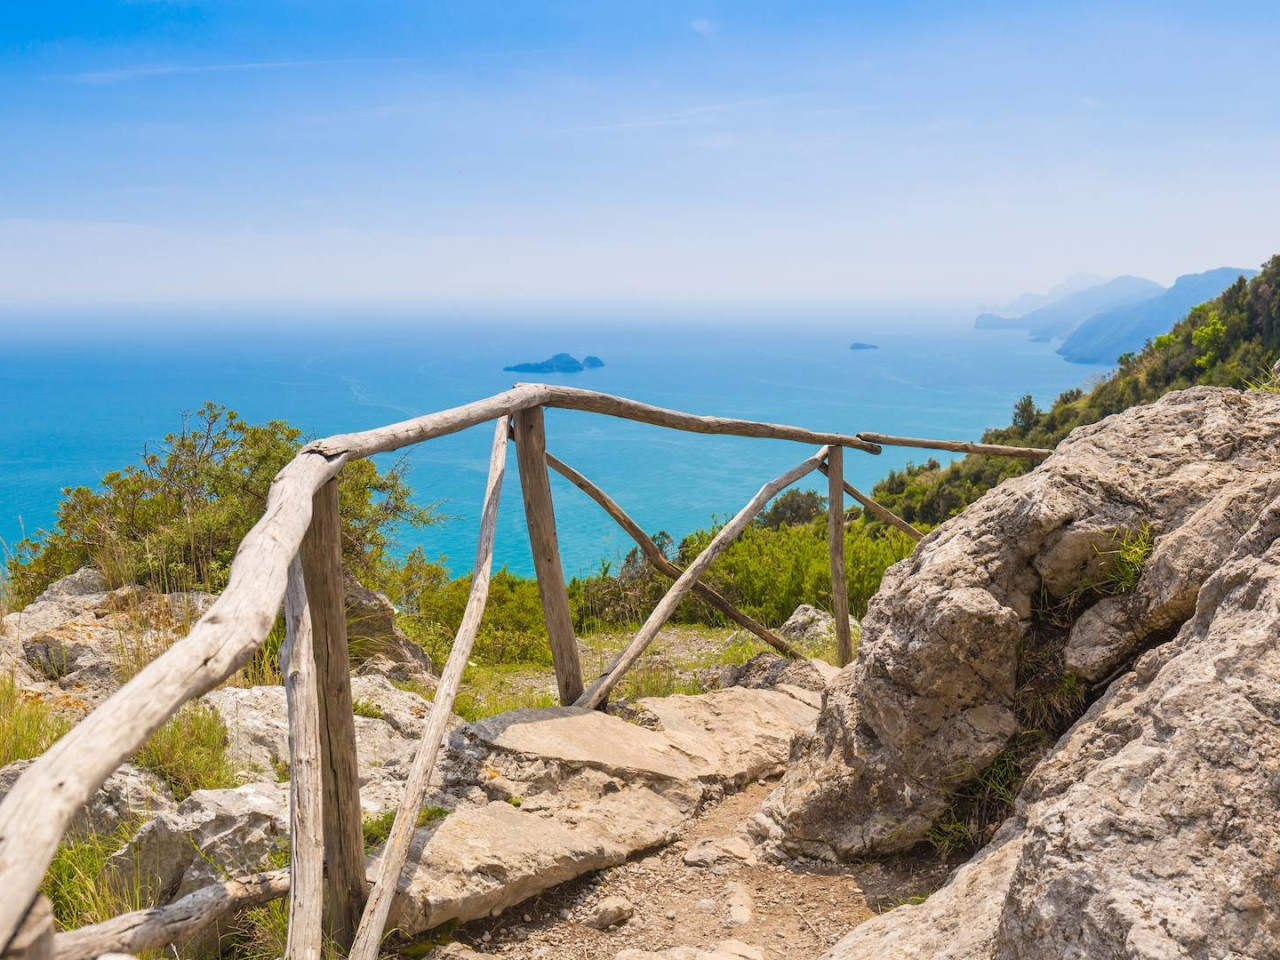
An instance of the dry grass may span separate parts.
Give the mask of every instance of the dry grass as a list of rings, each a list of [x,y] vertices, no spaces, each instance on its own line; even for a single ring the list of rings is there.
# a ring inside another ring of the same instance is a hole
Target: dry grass
[[[38,697],[25,695],[11,674],[0,674],[0,767],[21,760],[39,756],[71,727],[69,721],[45,701]]]

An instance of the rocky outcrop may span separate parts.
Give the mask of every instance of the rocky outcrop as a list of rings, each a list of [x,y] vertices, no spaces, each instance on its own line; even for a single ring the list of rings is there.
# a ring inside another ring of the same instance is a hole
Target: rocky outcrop
[[[835,632],[835,620],[833,615],[810,605],[802,604],[795,609],[791,616],[778,631],[784,638],[812,646],[826,642],[834,642]],[[860,633],[860,624],[855,618],[850,617],[851,634],[856,641]]]
[[[397,804],[431,704],[413,692],[399,690],[382,676],[356,676],[351,681],[353,699],[359,712],[355,718],[358,766],[365,810],[373,815]],[[228,729],[227,752],[239,775],[246,782],[287,776],[289,758],[287,710],[284,687],[258,686],[249,688],[225,687],[206,694],[201,700],[216,710]]]
[[[67,832],[71,837],[88,833],[109,834],[125,825],[168,812],[174,808],[174,801],[167,787],[154,775],[130,764],[124,764],[113,773],[73,821]],[[0,801],[4,798],[22,774],[34,761],[21,760],[0,769]]]
[[[1280,692],[1280,505],[1272,502],[1199,591],[1194,617],[1173,640],[1143,654],[1039,764],[1018,798],[1015,813],[990,845],[922,905],[900,907],[857,928],[829,953],[832,960],[865,960],[914,956],[972,960],[1047,960],[1065,957],[1220,958],[1280,956]]]
[[[120,684],[123,673],[146,663],[184,633],[212,602],[211,595],[194,593],[160,594],[133,585],[111,590],[101,572],[86,568],[56,582],[22,610],[5,616],[0,633],[0,668],[9,668],[23,685],[38,692],[56,694],[60,705],[72,712],[84,712],[111,694]]]
[[[570,708],[522,709],[460,727],[450,736],[443,790],[459,799],[459,807],[442,821],[418,830],[391,915],[391,924],[410,935],[452,920],[466,920],[496,913],[549,888],[586,873],[621,864],[636,853],[670,843],[705,802],[758,777],[778,775],[784,765],[794,732],[813,722],[817,710],[781,691],[734,688],[701,695],[642,699],[633,706],[647,719],[644,726],[598,711]]]
[[[1084,690],[1121,670],[1142,650],[1169,639],[1192,614],[1202,583],[1223,564],[1242,533],[1280,492],[1280,396],[1196,387],[1077,430],[1034,472],[1001,485],[926,538],[909,558],[890,569],[865,618],[858,659],[828,687],[815,733],[798,739],[784,782],[766,804],[754,827],[774,848],[788,853],[845,859],[904,850],[922,840],[955,787],[984,769],[1028,724],[1029,699],[1025,673],[1039,661],[1061,672]],[[1120,583],[1111,552],[1150,535],[1150,556],[1133,571],[1137,584]]]
[[[111,858],[110,865],[125,881],[128,888],[144,891],[143,902],[165,903],[225,878],[254,874],[288,851],[289,800],[287,783],[254,783],[233,789],[197,790],[180,804],[146,823],[123,849]]]
[[[385,595],[365,587],[349,575],[343,583],[349,645],[356,674],[384,676],[393,681],[410,682],[427,689],[434,689],[434,666],[425,651],[408,639],[395,623],[395,608]]]

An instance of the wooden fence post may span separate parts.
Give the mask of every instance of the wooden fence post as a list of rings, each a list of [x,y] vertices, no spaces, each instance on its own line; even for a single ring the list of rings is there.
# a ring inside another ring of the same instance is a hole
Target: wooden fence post
[[[0,952],[4,960],[54,960],[54,925],[51,904],[46,895],[38,894],[32,903],[12,939]]]
[[[516,412],[514,419],[514,432],[517,445],[517,457],[527,524],[539,590],[554,664],[561,704],[572,705],[583,692],[582,674],[561,562],[545,453],[544,413],[540,406]]]
[[[320,744],[320,711],[312,630],[301,560],[297,556],[290,565],[284,600],[286,639],[281,651],[281,670],[284,675],[289,726],[290,769],[290,888],[289,921],[285,960],[320,960],[322,950],[324,885],[323,874],[323,779]]]
[[[826,464],[829,490],[828,529],[832,593],[832,610],[835,621],[838,665],[844,667],[851,661],[853,656],[849,615],[849,605],[845,558],[845,524],[844,517],[843,452],[841,447],[835,446],[829,448]]]
[[[719,531],[707,546],[684,570],[661,599],[629,645],[615,659],[605,673],[595,680],[577,701],[576,705],[596,709],[604,702],[613,688],[639,657],[682,600],[716,559],[740,534],[769,501],[782,490],[819,466],[828,452],[825,447],[796,467],[767,484]]]
[[[311,621],[319,696],[320,756],[323,779],[322,811],[329,913],[328,925],[331,936],[345,949],[349,947],[357,931],[366,896],[365,864],[353,708],[350,681],[341,552],[341,533],[338,498],[337,478],[327,482],[314,496],[312,521],[300,548]]]

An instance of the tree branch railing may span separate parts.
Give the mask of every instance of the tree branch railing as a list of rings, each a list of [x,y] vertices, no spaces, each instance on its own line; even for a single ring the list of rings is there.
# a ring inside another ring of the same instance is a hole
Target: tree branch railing
[[[319,960],[323,932],[358,960],[375,958],[422,803],[487,598],[507,444],[515,439],[526,516],[562,704],[599,708],[687,595],[697,596],[787,657],[802,656],[796,648],[701,581],[712,564],[775,495],[815,469],[827,474],[830,499],[829,539],[840,662],[852,658],[844,567],[844,493],[877,517],[918,540],[920,532],[844,481],[843,450],[879,454],[883,444],[1043,459],[1048,450],[896,437],[872,433],[844,434],[771,423],[695,415],[590,390],[523,383],[493,397],[367,431],[332,436],[309,443],[274,477],[263,514],[239,545],[224,592],[184,637],[149,664],[33,762],[0,804],[0,958],[84,960],[111,952],[135,952],[181,942],[229,912],[289,895],[288,960]],[[40,885],[66,829],[108,777],[181,707],[227,680],[259,651],[283,606],[287,629],[282,655],[289,718],[291,861],[288,869],[213,885],[173,903],[57,934]],[[345,463],[488,423],[496,422],[471,591],[386,847],[370,888],[363,850],[338,533],[337,477]],[[695,433],[787,440],[818,445],[817,451],[761,489],[683,570],[671,561],[614,500],[576,471],[546,452],[543,408],[571,409]],[[625,650],[585,690],[559,554],[547,469],[554,470],[588,495],[634,539],[643,556],[673,583]]]

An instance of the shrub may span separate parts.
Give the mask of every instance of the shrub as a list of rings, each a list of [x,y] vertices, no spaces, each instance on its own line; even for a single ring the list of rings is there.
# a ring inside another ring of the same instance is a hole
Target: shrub
[[[64,489],[55,528],[19,542],[7,566],[16,602],[27,604],[53,581],[89,564],[103,570],[112,584],[144,583],[161,592],[200,589],[217,592],[225,586],[232,558],[240,541],[262,514],[272,479],[300,448],[302,433],[279,419],[253,426],[222,406],[207,402],[193,417],[184,417],[181,430],[167,435],[154,449],[144,450],[140,463],[105,474],[98,490],[82,487]],[[339,476],[344,565],[355,576],[376,581],[393,545],[392,531],[399,522],[421,527],[435,519],[429,510],[412,504],[402,461],[383,473],[369,459],[348,463]]]

